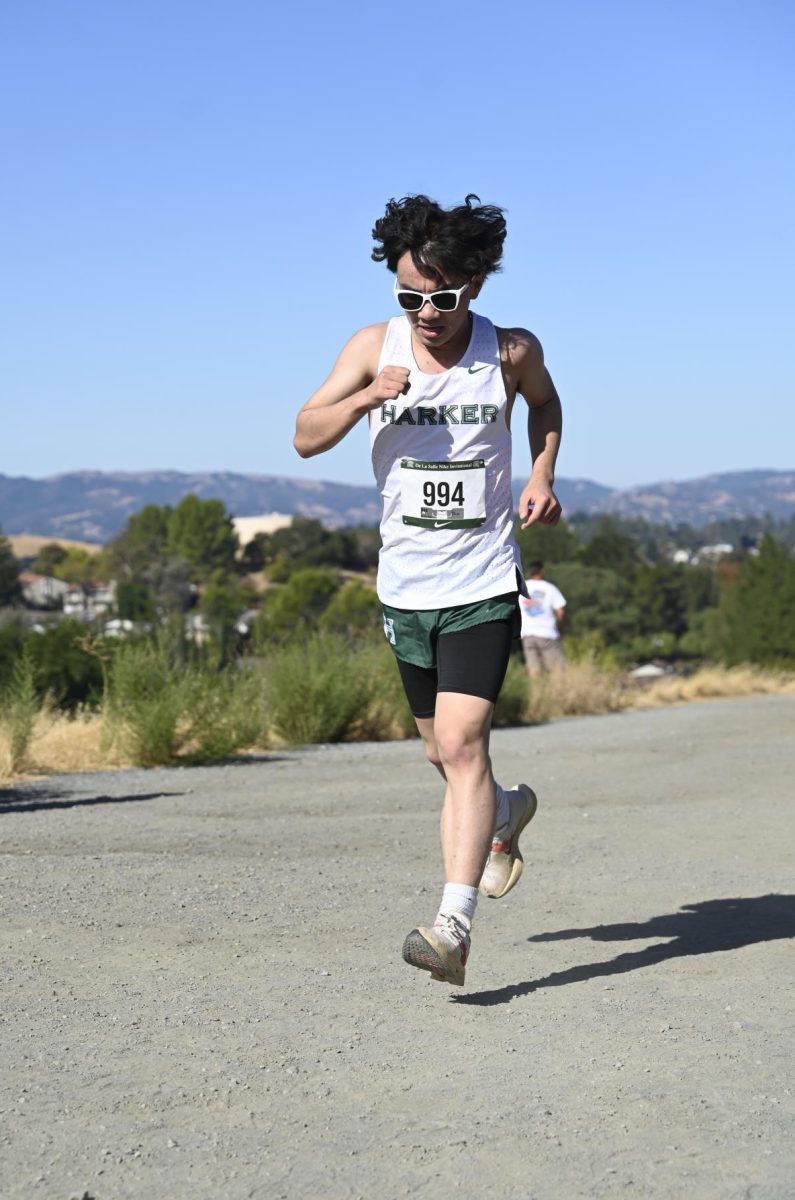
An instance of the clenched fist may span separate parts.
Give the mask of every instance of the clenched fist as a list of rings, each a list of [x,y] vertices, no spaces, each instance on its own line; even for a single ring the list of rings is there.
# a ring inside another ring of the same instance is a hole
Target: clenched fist
[[[399,396],[407,393],[409,389],[409,369],[399,366],[387,365],[380,372],[367,389],[372,401],[370,407],[375,408],[386,401],[393,401]]]

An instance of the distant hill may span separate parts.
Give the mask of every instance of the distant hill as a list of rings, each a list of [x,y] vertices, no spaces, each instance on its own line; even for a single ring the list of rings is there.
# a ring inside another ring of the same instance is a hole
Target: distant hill
[[[150,503],[174,505],[188,493],[221,499],[235,517],[277,513],[311,515],[329,526],[377,522],[381,512],[375,487],[278,477],[224,473],[184,473],[173,471],[131,472],[81,471],[38,479],[0,475],[0,528],[7,534],[27,534],[105,543],[123,528],[129,516]],[[795,471],[752,470],[726,473],[680,482],[666,482],[616,490],[588,480],[558,479],[556,490],[566,513],[615,513],[624,516],[641,516],[658,523],[685,522],[698,527],[714,519],[769,515],[780,520],[795,515]],[[524,481],[514,480],[514,491],[517,499]]]

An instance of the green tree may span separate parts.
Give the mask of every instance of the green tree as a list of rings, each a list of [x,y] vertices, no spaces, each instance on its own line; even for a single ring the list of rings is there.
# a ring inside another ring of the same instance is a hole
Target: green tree
[[[631,583],[612,570],[575,563],[558,563],[548,576],[560,589],[567,601],[564,632],[578,637],[593,631],[600,632],[605,644],[614,647],[626,642],[636,632],[638,615],[633,603]]]
[[[270,545],[271,535],[265,532],[259,532],[244,546],[240,560],[241,569],[249,573],[261,572],[271,557]]]
[[[79,585],[84,587],[97,577],[97,567],[96,556],[88,551],[77,547],[71,547],[66,550],[65,555],[54,567],[54,573],[55,577],[67,583]]]
[[[255,643],[258,648],[268,645],[271,641],[283,639],[316,628],[319,619],[340,587],[341,581],[336,573],[324,568],[304,567],[295,572],[285,584],[273,588],[265,593],[262,609],[255,621]]]
[[[350,637],[377,629],[383,625],[383,609],[375,591],[358,580],[347,581],[333,596],[328,605],[319,618],[319,626],[322,630],[344,633]]]
[[[8,606],[18,602],[21,594],[18,578],[19,564],[13,553],[9,539],[0,532],[0,607]]]
[[[15,663],[23,652],[24,647],[32,635],[20,619],[16,618],[0,626],[0,693],[11,676]]]
[[[676,638],[685,632],[688,626],[687,613],[688,609],[687,598],[686,569],[679,565],[661,561],[653,566],[641,565],[636,572],[633,585],[633,600],[638,613],[638,632],[642,635],[667,633]]]
[[[359,570],[370,570],[377,567],[381,545],[380,531],[378,526],[361,525],[348,528],[346,531],[352,551],[353,556],[352,569]]]
[[[578,561],[580,554],[580,547],[575,532],[564,520],[555,526],[536,524],[522,530],[517,522],[515,533],[525,571],[533,560],[542,561],[546,566],[557,563]]]
[[[771,534],[762,539],[758,556],[747,558],[740,568],[735,583],[726,587],[720,607],[724,625],[723,657],[730,664],[750,662],[771,666],[789,665],[795,662],[795,561]]]
[[[150,504],[129,518],[124,530],[110,542],[106,550],[110,572],[113,576],[133,581],[146,578],[155,564],[162,562],[166,555],[169,521],[172,511],[169,506],[162,507],[155,504]]]
[[[86,629],[79,620],[65,619],[47,627],[43,633],[33,635],[29,644],[36,671],[36,679],[42,696],[48,695],[61,709],[72,712],[82,705],[95,706],[100,702],[103,684],[101,662],[86,649]]]
[[[218,569],[230,574],[234,568],[238,542],[232,519],[221,500],[213,499],[203,500],[192,494],[183,498],[168,518],[167,549],[169,557],[182,560],[189,564],[194,582],[206,581]]]
[[[122,580],[117,584],[116,605],[119,617],[127,620],[149,622],[153,621],[155,616],[155,609],[154,600],[151,589],[144,583]]]
[[[216,652],[219,665],[228,661],[231,656],[234,639],[234,629],[236,621],[246,606],[250,595],[246,588],[235,578],[226,574],[221,570],[215,570],[200,599],[200,610],[208,622]]]
[[[55,577],[57,568],[67,558],[67,552],[65,548],[56,542],[50,542],[41,547],[31,569],[35,572],[46,576]]]
[[[349,567],[352,553],[344,531],[329,531],[317,520],[296,515],[289,526],[275,531],[271,536],[269,549],[270,563],[282,569],[276,573],[284,577],[299,567],[329,565]]]
[[[609,517],[600,518],[598,530],[582,550],[582,562],[588,566],[610,570],[627,580],[632,580],[643,561],[632,538],[621,530],[616,521]]]
[[[328,530],[318,520],[296,515],[290,524],[270,534],[258,533],[245,548],[241,559],[244,570],[252,571],[267,570],[270,578],[276,581],[286,581],[294,571],[307,566],[326,566],[357,571],[369,570],[376,566],[381,543],[378,527],[368,526]]]

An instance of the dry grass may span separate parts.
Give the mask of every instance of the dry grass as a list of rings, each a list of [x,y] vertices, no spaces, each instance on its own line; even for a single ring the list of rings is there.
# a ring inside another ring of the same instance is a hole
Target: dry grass
[[[654,707],[701,699],[764,694],[795,694],[795,674],[779,672],[748,666],[728,667],[712,666],[701,669],[686,677],[674,676],[660,679],[649,684],[634,685],[630,694],[630,705],[637,708]]]
[[[27,769],[23,777],[11,770],[11,758],[9,738],[6,730],[0,725],[0,782],[55,773],[90,771],[125,767],[133,764],[116,750],[109,750],[105,743],[103,718],[97,714],[87,713],[70,719],[63,715],[43,710],[37,718],[27,757]]]
[[[57,537],[49,537],[25,534],[9,534],[8,537],[14,556],[19,559],[36,558],[44,545],[57,544],[66,550],[73,549],[84,550],[92,554],[98,554],[103,548],[101,544]]]
[[[529,721],[542,721],[555,717],[579,715],[591,715],[615,712],[627,707],[630,702],[618,671],[607,669],[598,663],[593,656],[589,655],[575,662],[568,662],[549,673],[531,676],[529,707],[525,715]]]
[[[563,716],[607,713],[629,708],[648,708],[709,698],[771,694],[795,694],[795,674],[768,671],[748,666],[731,668],[707,667],[687,677],[674,676],[645,684],[628,683],[618,671],[606,669],[588,657],[547,676],[535,677],[531,683],[529,700],[521,715],[524,720],[537,722]],[[12,772],[9,733],[0,725],[0,783],[50,774],[123,768],[134,764],[118,747],[109,748],[106,726],[101,714],[86,713],[71,719],[46,709],[37,717],[24,775]],[[406,737],[416,732],[392,696],[392,703],[374,704],[351,732],[354,737]],[[263,741],[270,746],[278,743],[272,735]]]

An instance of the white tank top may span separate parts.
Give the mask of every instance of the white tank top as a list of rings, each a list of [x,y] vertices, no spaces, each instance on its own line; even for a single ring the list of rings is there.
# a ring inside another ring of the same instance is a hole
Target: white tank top
[[[517,590],[521,585],[521,559],[513,534],[513,504],[511,486],[511,436],[507,421],[507,402],[496,331],[490,320],[473,313],[471,341],[457,365],[439,374],[423,373],[414,360],[409,319],[401,316],[389,320],[378,368],[395,364],[410,369],[408,394],[381,405],[370,413],[370,438],[373,469],[383,501],[377,592],[382,602],[400,608],[419,610],[466,604]]]

